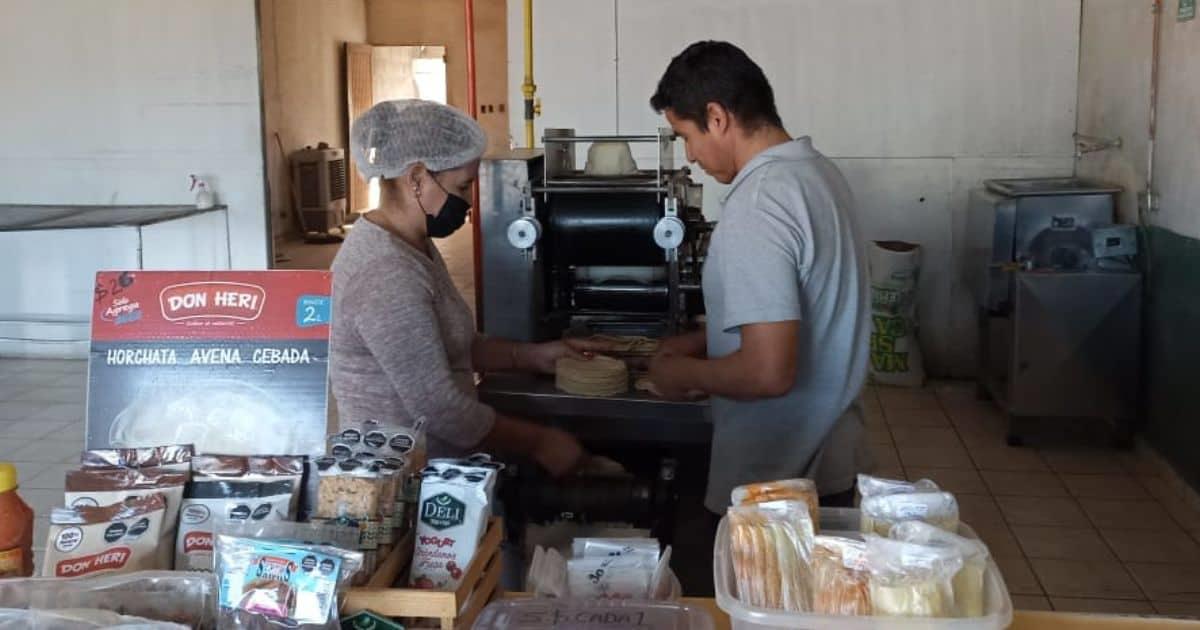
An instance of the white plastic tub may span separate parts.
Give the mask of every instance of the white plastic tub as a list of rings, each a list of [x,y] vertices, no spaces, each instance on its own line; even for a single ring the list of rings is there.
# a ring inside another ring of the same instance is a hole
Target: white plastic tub
[[[870,617],[857,617],[794,613],[752,607],[739,601],[729,547],[729,536],[726,519],[722,518],[716,537],[714,551],[714,578],[717,605],[730,616],[732,630],[785,629],[913,630],[986,630],[1007,628],[1012,622],[1012,603],[1007,588],[995,563],[990,558],[984,580],[985,598],[985,616],[970,618],[914,618],[874,616]],[[821,508],[821,534],[858,537],[859,510],[855,509],[833,508]],[[977,539],[976,533],[964,524],[959,527],[959,535]]]

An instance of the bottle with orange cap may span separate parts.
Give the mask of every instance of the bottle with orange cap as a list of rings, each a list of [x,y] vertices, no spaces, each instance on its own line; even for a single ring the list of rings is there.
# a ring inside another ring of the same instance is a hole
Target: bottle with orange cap
[[[34,568],[32,550],[33,522],[34,512],[17,494],[18,480],[16,467],[13,463],[0,462],[0,578],[31,576]]]

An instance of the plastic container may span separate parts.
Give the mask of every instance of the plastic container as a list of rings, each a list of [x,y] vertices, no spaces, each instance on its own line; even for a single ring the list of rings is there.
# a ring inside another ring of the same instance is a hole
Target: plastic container
[[[1012,620],[1013,609],[1008,590],[995,563],[989,559],[984,579],[984,616],[971,618],[911,618],[872,616],[866,617],[836,616],[786,612],[756,608],[745,605],[737,599],[736,585],[729,548],[729,535],[726,520],[722,518],[717,533],[714,550],[714,578],[717,605],[730,616],[732,630],[784,629],[915,630],[983,630],[1008,628]],[[858,527],[860,517],[859,510],[843,508],[821,508],[822,534],[861,539]],[[974,531],[965,524],[959,524],[959,535],[973,539],[978,538]]]
[[[35,578],[0,580],[0,609],[25,609],[51,612],[64,609],[97,609],[157,621],[176,623],[200,630],[216,629],[217,581],[213,574],[197,572],[145,571],[124,574],[70,579],[50,578]]]
[[[708,613],[700,608],[673,602],[622,600],[526,599],[497,601],[485,608],[473,626],[474,630],[594,630],[601,628],[636,628],[640,630],[713,630],[714,624]]]
[[[3,462],[0,465],[0,578],[26,577],[32,575],[34,569],[33,564],[32,544],[34,512],[17,494],[18,480],[17,471],[14,464]]]

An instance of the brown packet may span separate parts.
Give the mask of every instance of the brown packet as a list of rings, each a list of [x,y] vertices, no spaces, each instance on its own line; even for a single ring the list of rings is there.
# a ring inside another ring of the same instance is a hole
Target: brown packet
[[[155,568],[166,570],[173,568],[175,536],[178,524],[178,515],[189,474],[160,467],[148,467],[139,469],[125,468],[86,468],[67,472],[65,482],[65,502],[70,507],[100,507],[120,503],[130,498],[139,498],[161,493],[166,503],[158,545],[158,556]]]
[[[177,472],[190,472],[191,462],[194,456],[194,446],[189,445],[166,445],[149,447],[100,449],[85,450],[81,455],[80,462],[82,468],[132,468],[161,467]]]
[[[43,577],[74,577],[104,573],[123,573],[153,569],[157,562],[157,552],[166,504],[162,494],[153,494],[102,507],[55,508],[52,512],[42,572]]]

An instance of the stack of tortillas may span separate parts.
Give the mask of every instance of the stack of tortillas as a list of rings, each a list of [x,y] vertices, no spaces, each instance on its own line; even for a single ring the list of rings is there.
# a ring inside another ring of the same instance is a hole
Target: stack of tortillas
[[[609,396],[627,392],[629,387],[629,378],[628,369],[624,361],[611,357],[598,355],[589,360],[570,357],[560,358],[556,364],[556,388],[570,394],[592,396]]]

